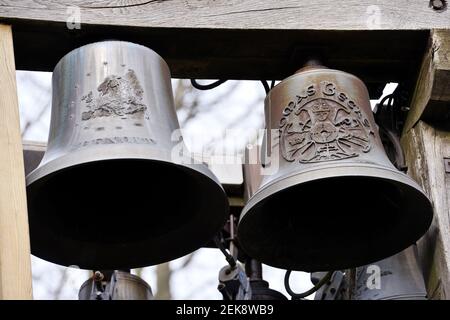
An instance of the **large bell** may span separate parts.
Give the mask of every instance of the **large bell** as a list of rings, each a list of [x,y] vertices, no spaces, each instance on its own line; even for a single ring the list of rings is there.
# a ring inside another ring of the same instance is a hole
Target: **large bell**
[[[169,69],[164,60],[153,51],[141,45],[117,41],[105,41],[84,46],[69,53],[60,60],[53,72],[53,99],[50,132],[47,151],[39,167],[27,176],[28,200],[32,253],[46,260],[63,265],[75,265],[88,269],[126,269],[156,264],[182,256],[202,246],[223,226],[228,215],[228,202],[224,191],[216,178],[205,165],[183,160],[189,155],[172,156],[182,143],[171,139],[172,134],[179,126],[174,107]]]
[[[425,283],[421,269],[418,261],[417,246],[412,246],[398,254],[375,263],[376,264],[357,268],[356,277],[356,286],[354,295],[352,300],[423,300],[427,299],[427,292]]]
[[[306,271],[318,271],[337,270],[364,265],[392,255],[408,247],[426,232],[432,220],[432,208],[429,200],[414,181],[394,167],[385,154],[371,109],[367,89],[362,81],[351,74],[318,66],[307,66],[283,81],[270,91],[265,101],[266,124],[268,131],[263,148],[267,150],[266,171],[270,171],[267,164],[279,164],[279,169],[270,175],[264,175],[258,188],[243,209],[238,228],[238,239],[245,252],[250,256],[266,264],[281,268]]]
[[[92,278],[84,282],[81,287],[78,294],[79,300],[153,300],[153,296],[151,288],[148,283],[137,276],[123,271],[115,270],[108,277],[98,279],[99,273],[101,278],[105,275],[97,271]]]

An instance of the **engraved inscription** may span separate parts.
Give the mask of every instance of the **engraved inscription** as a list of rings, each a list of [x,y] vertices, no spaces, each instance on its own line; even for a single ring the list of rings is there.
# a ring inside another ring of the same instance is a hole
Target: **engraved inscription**
[[[154,144],[155,142],[154,140],[150,138],[130,137],[111,137],[109,138],[100,138],[82,142],[75,145],[75,148],[77,148],[89,146],[93,145],[110,144],[122,144],[120,143],[127,144]]]
[[[147,107],[143,102],[143,90],[133,70],[129,69],[125,75],[121,76],[113,75],[107,76],[97,89],[97,95],[91,91],[81,98],[82,102],[86,111],[82,113],[82,120],[85,121],[96,118],[105,117],[118,117],[122,119],[127,119],[126,115],[134,115],[134,117],[143,117]]]
[[[302,163],[310,163],[344,159],[358,156],[371,150],[371,137],[374,133],[369,122],[355,102],[344,92],[338,92],[336,85],[331,82],[324,81],[320,85],[310,85],[305,89],[303,94],[298,95],[295,101],[290,102],[283,112],[279,127],[282,156],[288,161],[298,161]]]

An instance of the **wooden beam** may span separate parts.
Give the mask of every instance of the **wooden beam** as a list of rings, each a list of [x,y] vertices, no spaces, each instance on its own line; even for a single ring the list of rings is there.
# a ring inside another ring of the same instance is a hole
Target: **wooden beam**
[[[84,44],[105,39],[118,39],[140,43],[153,49],[166,59],[175,78],[214,79],[218,78],[260,80],[283,79],[300,67],[311,54],[320,55],[329,67],[349,72],[359,76],[368,85],[372,98],[378,98],[386,82],[415,82],[430,28],[450,27],[450,10],[438,12],[428,7],[428,1],[414,2],[403,0],[393,2],[389,0],[356,0],[316,1],[312,4],[306,1],[286,0],[275,1],[233,0],[109,1],[37,0],[13,1],[0,1],[0,21],[13,24],[17,69],[51,71],[59,59],[69,51]],[[66,21],[75,14],[69,6],[79,6],[81,20],[80,29],[68,29]]]
[[[226,29],[261,29],[298,30],[302,29],[319,30],[367,30],[377,28],[387,30],[416,30],[448,27],[450,23],[450,14],[448,10],[438,11],[429,6],[429,1],[392,0],[336,0],[331,2],[327,0],[308,1],[288,0],[269,1],[249,0],[163,0],[156,1],[140,0],[102,0],[98,1],[86,0],[5,0],[0,2],[0,15],[9,18],[66,22],[73,11],[66,8],[77,6],[80,10],[82,23],[139,27]]]
[[[24,167],[20,130],[13,47],[11,26],[0,25],[0,81],[2,88],[0,96],[0,299],[30,299],[32,295],[30,250],[27,209],[26,201]]]
[[[420,119],[433,124],[441,126],[448,126],[450,119],[450,30],[433,30],[431,33],[427,50],[424,58],[411,105],[412,106],[407,118],[404,128],[404,133],[413,128]]]
[[[409,174],[420,184],[432,201],[435,215],[433,223],[428,232],[418,243],[418,248],[427,286],[429,297],[433,299],[450,299],[450,293],[450,179],[450,160],[444,160],[450,157],[450,132],[438,130],[422,121],[420,121],[402,137],[402,144],[404,149]]]
[[[429,297],[433,299],[450,299],[450,162],[450,134],[450,30],[432,30],[412,100],[410,110],[407,117],[403,131],[402,142],[409,174],[421,185],[432,201],[435,214],[433,223],[427,234],[419,241],[418,246],[419,253],[423,267]]]

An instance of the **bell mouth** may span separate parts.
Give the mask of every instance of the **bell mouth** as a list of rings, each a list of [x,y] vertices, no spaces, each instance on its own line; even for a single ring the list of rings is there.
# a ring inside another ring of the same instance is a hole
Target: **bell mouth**
[[[153,265],[175,259],[198,249],[210,240],[223,226],[227,217],[227,199],[221,185],[209,176],[190,167],[160,160],[148,159],[108,159],[87,162],[58,169],[50,173],[33,178],[27,187],[31,244],[32,254],[51,262],[63,265],[75,265],[83,269],[127,269]],[[52,167],[52,160],[43,166]]]
[[[319,171],[303,172],[268,184],[260,189],[250,200],[244,209],[238,227],[238,239],[243,250],[250,256],[266,264],[279,268],[309,272],[339,270],[361,266],[378,261],[402,251],[417,241],[428,229],[432,221],[433,213],[430,201],[409,177],[397,171],[375,166],[353,166],[344,167],[323,168]]]

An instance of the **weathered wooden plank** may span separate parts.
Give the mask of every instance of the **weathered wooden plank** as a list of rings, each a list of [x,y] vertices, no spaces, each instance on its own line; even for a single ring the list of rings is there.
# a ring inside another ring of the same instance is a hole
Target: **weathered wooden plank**
[[[450,118],[450,30],[432,30],[427,50],[422,65],[415,92],[411,103],[412,107],[408,115],[404,128],[405,133],[411,129],[420,119],[438,125],[448,126]]]
[[[257,80],[264,79],[282,79],[291,74],[303,64],[311,54],[319,54],[328,66],[355,74],[368,84],[372,97],[378,97],[384,83],[391,81],[398,82],[413,81],[416,77],[428,37],[429,27],[450,27],[450,10],[438,13],[429,8],[426,2],[413,4],[406,0],[394,2],[388,1],[316,1],[313,5],[309,2],[283,0],[279,1],[224,0],[208,1],[179,0],[163,1],[147,1],[142,5],[120,7],[126,4],[139,3],[139,1],[0,1],[0,20],[13,24],[17,69],[51,71],[59,59],[70,50],[87,43],[108,39],[118,39],[136,42],[152,48],[166,59],[175,78],[213,79],[217,78]],[[81,29],[68,29],[66,22],[73,12],[67,12],[68,6],[80,6]],[[380,25],[376,25],[377,19],[373,20],[373,4],[380,8]]]
[[[433,202],[435,217],[429,232],[422,238],[418,245],[419,252],[424,269],[429,297],[433,299],[448,299],[450,295],[450,176],[450,162],[445,159],[450,157],[450,128],[449,124],[450,116],[450,30],[433,30],[430,35],[428,47],[422,65],[411,104],[411,109],[408,114],[403,131],[402,144],[404,148],[408,169],[408,173],[418,181]]]
[[[25,187],[24,166],[20,131],[15,70],[11,26],[0,25],[0,82],[2,90],[0,96],[0,299],[28,299],[32,298],[30,250],[27,209]]]
[[[54,21],[64,22],[75,12],[66,9],[77,5],[80,9],[82,23],[142,27],[228,29],[270,29],[293,30],[307,29],[312,30],[359,30],[380,29],[393,30],[397,29],[412,30],[439,28],[446,28],[450,26],[450,14],[449,10],[437,11],[429,6],[429,1],[392,0],[339,0],[331,1],[325,0],[309,1],[287,0],[270,1],[248,0],[164,0],[157,1],[135,0],[122,1],[112,0],[97,1],[75,0],[24,0],[20,1],[4,0],[0,2],[0,16],[9,18]]]
[[[402,137],[402,142],[408,167],[408,172],[423,188],[432,201],[435,214],[433,223],[428,232],[418,243],[419,254],[426,280],[429,297],[433,299],[450,299],[450,293],[450,199],[450,172],[446,172],[444,158],[450,157],[450,132],[438,130],[420,121]]]

